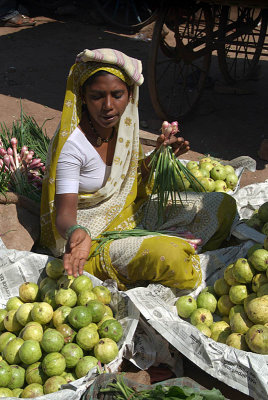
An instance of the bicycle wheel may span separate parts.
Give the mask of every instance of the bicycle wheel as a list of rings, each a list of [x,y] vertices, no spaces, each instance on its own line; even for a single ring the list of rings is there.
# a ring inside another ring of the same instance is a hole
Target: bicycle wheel
[[[93,0],[93,2],[95,9],[101,16],[105,22],[121,29],[135,31],[152,22],[156,17],[156,13],[158,2],[153,0]]]
[[[213,21],[210,7],[205,5],[199,6],[194,3],[190,6],[188,1],[186,8],[170,7],[162,10],[156,22],[153,35],[152,44],[149,52],[148,79],[148,83],[151,100],[156,113],[160,119],[175,120],[182,119],[188,115],[195,107],[200,97],[206,81],[210,65],[211,57],[210,41],[212,30]]]
[[[262,50],[264,44],[267,26],[267,12],[256,8],[230,7],[224,6],[220,15],[219,30],[219,35],[220,43],[217,51],[218,57],[219,67],[224,78],[228,83],[233,84],[238,81],[249,78],[254,75]]]

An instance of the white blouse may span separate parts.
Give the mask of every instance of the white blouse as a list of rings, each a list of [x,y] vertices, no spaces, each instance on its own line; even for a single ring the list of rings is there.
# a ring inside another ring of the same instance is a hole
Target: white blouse
[[[106,165],[97,151],[86,138],[78,126],[68,138],[63,147],[57,163],[56,176],[56,194],[73,193],[93,193],[95,192],[105,185],[111,171],[111,166]]]

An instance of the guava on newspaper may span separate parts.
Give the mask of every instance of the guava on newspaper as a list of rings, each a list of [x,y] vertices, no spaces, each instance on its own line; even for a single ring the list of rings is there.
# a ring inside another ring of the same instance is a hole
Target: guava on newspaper
[[[21,397],[24,398],[33,398],[44,395],[43,386],[37,383],[33,383],[31,384],[26,386],[21,394]]]
[[[226,343],[227,337],[232,333],[231,330],[230,325],[224,321],[219,321],[214,323],[213,323],[210,328],[211,330],[211,338],[216,341],[222,343]]]
[[[246,336],[246,341],[248,345],[249,348],[254,352],[260,354],[268,354],[268,327],[265,326],[260,324],[255,324],[257,325],[254,325],[247,331]]]
[[[246,311],[249,319],[255,324],[261,324],[263,325],[268,322],[268,295],[263,296],[255,298],[248,303]]]
[[[199,308],[203,308],[208,310],[212,312],[213,313],[215,312],[217,305],[217,300],[214,295],[208,292],[201,292],[198,296],[196,301],[198,309]]]
[[[226,342],[226,344],[229,346],[236,348],[240,350],[248,351],[249,349],[246,342],[245,335],[240,333],[232,333],[227,337]]]
[[[209,310],[202,308],[200,308],[193,311],[190,317],[190,321],[192,325],[196,326],[198,324],[204,324],[210,327],[210,326],[213,322],[213,318],[212,314]]]
[[[67,382],[64,377],[60,376],[53,376],[46,380],[43,389],[44,387],[44,394],[47,394],[56,392],[61,389],[61,386],[67,383]]]
[[[175,306],[176,306],[178,315],[183,318],[187,318],[191,315],[193,311],[197,309],[197,306],[196,301],[192,296],[186,295],[184,296],[182,296],[176,301]]]

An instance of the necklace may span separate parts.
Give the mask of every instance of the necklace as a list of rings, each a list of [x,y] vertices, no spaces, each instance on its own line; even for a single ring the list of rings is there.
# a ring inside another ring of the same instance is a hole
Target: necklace
[[[97,131],[93,125],[91,120],[88,116],[88,119],[89,125],[92,131],[97,137],[97,142],[96,140],[97,146],[99,146],[103,143],[106,143],[112,140],[114,136],[115,130],[114,126],[112,129],[112,132],[109,138],[103,138],[99,135]]]

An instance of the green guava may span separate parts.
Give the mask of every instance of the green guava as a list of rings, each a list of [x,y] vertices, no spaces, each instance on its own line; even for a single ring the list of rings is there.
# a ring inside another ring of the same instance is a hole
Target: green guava
[[[43,328],[41,324],[37,322],[32,321],[32,322],[27,323],[23,329],[20,332],[19,336],[24,340],[35,340],[39,342],[42,340],[43,334]]]
[[[259,271],[266,271],[268,266],[268,251],[264,249],[258,249],[254,251],[250,257],[249,260],[255,268]]]
[[[57,325],[56,329],[62,334],[65,343],[69,343],[73,342],[74,339],[77,333],[72,327],[66,324],[59,324],[61,325]]]
[[[206,336],[209,337],[211,336],[211,331],[209,327],[207,325],[203,324],[197,324],[195,327]]]
[[[226,178],[226,173],[225,169],[223,165],[218,165],[214,167],[213,167],[210,172],[211,178],[215,180],[223,180],[223,182]]]
[[[35,304],[31,312],[31,316],[33,320],[34,321],[39,323],[42,325],[44,325],[50,322],[53,316],[53,309],[51,305],[45,302],[42,302]]]
[[[268,283],[268,279],[265,273],[259,273],[255,275],[252,280],[252,288],[253,292],[257,293],[257,292],[262,285],[266,283]]]
[[[208,292],[201,292],[198,296],[196,301],[198,309],[199,308],[203,308],[208,310],[212,312],[213,313],[215,312],[217,305],[217,300],[215,297],[215,296]]]
[[[43,337],[40,343],[43,350],[47,353],[55,352],[59,352],[62,348],[64,345],[64,338],[63,336],[58,330],[54,329],[49,329],[44,332]]]
[[[97,299],[104,304],[109,304],[111,301],[111,293],[108,288],[101,285],[99,286],[97,286],[92,289],[93,293],[97,296]]]
[[[183,179],[178,178],[177,182],[178,188],[181,191],[186,191],[190,186],[190,182],[185,178],[181,178]]]
[[[229,293],[230,285],[228,285],[224,278],[220,278],[216,280],[214,284],[214,289],[217,295],[220,296],[224,295]]]
[[[97,323],[97,324],[98,330],[104,322],[108,320],[115,320],[115,318],[110,316],[111,315],[107,315],[103,317],[101,321]]]
[[[268,222],[266,222],[263,226],[261,230],[262,233],[267,236],[268,234]]]
[[[93,328],[86,327],[82,327],[78,332],[76,336],[76,342],[82,349],[87,351],[90,350],[97,344],[99,340],[99,336],[97,331]]]
[[[268,283],[264,283],[258,290],[257,293],[257,297],[261,297],[267,295],[268,295]]]
[[[233,306],[230,310],[229,315],[229,319],[231,319],[234,314],[237,313],[242,313],[244,312],[245,314],[244,306],[241,304],[237,304],[239,305],[233,305]]]
[[[202,323],[208,326],[209,327],[213,322],[213,318],[212,313],[208,310],[203,308],[199,308],[195,310],[194,310],[190,316],[190,320],[191,324],[195,326],[198,324],[202,324]]]
[[[216,297],[217,295],[214,289],[214,286],[213,285],[209,285],[205,287],[201,292],[201,293],[206,292],[208,292],[212,294]]]
[[[64,271],[63,261],[55,258],[47,263],[45,269],[48,276],[49,277],[53,279],[58,279],[64,274],[65,270]]]
[[[262,249],[264,247],[261,244],[257,243],[255,244],[248,249],[247,254],[247,258],[248,258],[252,255],[254,251],[258,249]]]
[[[28,322],[32,321],[31,312],[31,311],[34,306],[34,304],[32,303],[24,303],[18,308],[16,313],[16,317],[19,323],[23,326],[25,326]]]
[[[4,319],[7,314],[8,311],[5,309],[0,309],[0,332],[3,332],[5,330],[4,323]]]
[[[244,299],[244,303],[243,306],[246,313],[247,313],[247,310],[249,302],[257,297],[257,294],[255,293],[251,293]]]
[[[246,336],[246,340],[247,344],[251,351],[252,351],[259,354],[268,354],[268,327],[259,324],[255,324],[257,325],[254,325],[247,331]]]
[[[209,172],[213,169],[214,165],[210,162],[204,162],[200,164],[200,170],[205,170]]]
[[[99,328],[97,324],[93,323],[91,323],[86,327],[91,328],[92,328],[96,330],[97,332]]]
[[[57,289],[49,289],[46,293],[44,297],[43,296],[43,301],[51,305],[54,311],[58,306],[55,299],[57,291]]]
[[[13,397],[20,398],[21,396],[21,392],[22,394],[23,390],[22,388],[16,388],[12,390],[13,396]]]
[[[21,284],[19,288],[19,294],[22,301],[26,303],[30,302],[34,302],[37,301],[39,293],[39,288],[37,284],[33,282],[26,282],[22,284]]]
[[[70,344],[67,344],[62,348],[61,353],[64,357],[66,362],[66,367],[69,368],[74,368],[80,359],[84,356],[83,351],[77,344],[73,343],[68,343]]]
[[[92,318],[92,322],[97,323],[102,320],[103,316],[104,318],[105,310],[105,305],[101,302],[98,300],[90,300],[86,305],[87,307],[90,311]]]
[[[20,331],[23,327],[18,321],[16,317],[16,311],[18,310],[11,310],[7,312],[7,314],[4,319],[4,326],[7,331],[12,332],[16,332]]]
[[[255,298],[248,303],[246,311],[249,319],[255,324],[261,324],[263,325],[268,322],[268,296],[266,295],[264,296]]]
[[[22,345],[24,342],[24,340],[20,338],[17,337],[8,342],[4,349],[2,354],[4,358],[10,365],[13,364],[19,364],[21,360],[20,359],[19,354],[19,350]]]
[[[66,363],[65,359],[63,355],[57,352],[54,352],[47,354],[42,361],[42,368],[45,374],[49,376],[57,376],[61,375],[64,371],[66,367]]]
[[[44,285],[40,291],[40,295],[41,301],[44,301],[44,298],[47,292],[52,289],[56,290],[58,289],[57,284],[57,282],[56,281],[51,279],[52,278],[48,278],[52,280],[50,281],[49,281]]]
[[[100,338],[109,338],[115,341],[116,343],[122,338],[123,334],[123,328],[119,321],[110,319],[104,322],[103,323],[99,329],[99,334]]]
[[[19,350],[19,356],[21,360],[24,364],[29,365],[39,361],[42,356],[42,353],[40,345],[38,341],[32,340],[26,340],[22,345]]]
[[[68,320],[72,327],[76,329],[79,329],[88,325],[92,320],[92,316],[90,308],[85,306],[77,306],[73,308],[68,316]]]
[[[230,320],[230,324],[232,331],[232,332],[237,333],[245,334],[247,331],[253,324],[247,317],[246,313],[244,311],[241,313],[235,313]]]
[[[196,161],[189,161],[186,165],[187,168],[191,170],[191,169],[196,168],[198,168],[198,162]]]
[[[254,214],[254,215],[249,218],[249,219],[245,221],[246,225],[260,232],[262,228],[263,224],[259,217],[257,217],[259,216]]]
[[[224,168],[227,175],[233,173],[234,175],[235,171],[234,168],[230,165],[224,165]]]
[[[62,385],[66,384],[68,382],[61,376],[53,376],[48,379],[47,380],[44,385],[44,394],[47,394],[56,392],[60,390]]]
[[[0,387],[0,398],[2,398],[13,397],[13,393],[11,389],[2,387]]]
[[[80,292],[78,295],[77,301],[77,305],[80,305],[85,306],[88,302],[92,300],[96,300],[97,298],[97,296],[91,291],[83,290],[85,291]]]
[[[234,277],[233,272],[233,268],[234,264],[229,264],[224,271],[224,278],[228,285],[232,286],[233,285],[237,283],[238,283]]]
[[[220,314],[220,315],[225,316],[229,316],[230,311],[231,309],[234,305],[231,301],[229,295],[222,295],[219,299],[217,304],[218,310]]]
[[[8,388],[12,390],[17,388],[21,388],[24,386],[25,376],[25,369],[18,365],[12,365],[10,366],[11,370],[11,378],[8,384]]]
[[[16,310],[23,304],[24,304],[22,300],[20,298],[16,297],[13,297],[9,299],[6,304],[6,309],[7,311]]]
[[[16,335],[10,332],[5,332],[0,335],[0,353],[2,353],[2,352],[9,341],[10,341],[15,338],[16,338]]]
[[[24,388],[23,392],[21,393],[21,397],[24,398],[33,398],[44,395],[43,386],[37,383],[32,383]]]
[[[58,305],[64,306],[73,307],[76,305],[77,301],[77,295],[75,291],[73,289],[69,288],[68,289],[60,288],[57,292],[55,298],[57,306]]]
[[[233,276],[237,282],[242,283],[249,283],[251,282],[254,275],[254,271],[250,264],[248,263],[247,259],[243,258],[238,258],[240,259],[237,259],[233,266],[232,270]]]
[[[68,316],[72,310],[71,307],[66,306],[62,306],[53,312],[53,323],[56,328],[57,328],[58,325],[65,324],[68,322]]]
[[[98,360],[98,359],[92,356],[86,356],[82,358],[81,358],[76,365],[75,369],[75,373],[78,379],[86,375],[92,369],[97,366]]]
[[[94,350],[94,354],[95,356],[101,363],[106,364],[110,363],[112,361],[117,357],[119,350],[117,345],[116,342],[109,338],[103,338],[95,345]]]
[[[57,284],[58,288],[62,288],[66,289],[70,287],[75,279],[75,277],[71,275],[63,275],[58,279]]]
[[[216,341],[222,343],[226,343],[227,337],[232,333],[229,324],[224,321],[220,321],[216,322],[210,327],[211,331],[211,338]]]
[[[104,308],[105,306],[105,311],[103,317],[108,316],[106,315],[113,317],[113,312],[111,308],[109,306],[105,305]]]
[[[10,366],[5,363],[2,360],[0,363],[0,387],[7,387],[11,379],[11,370]]]
[[[25,377],[27,383],[29,384],[34,383],[38,383],[42,385],[44,385],[44,384],[48,377],[44,372],[42,368],[42,363],[39,361],[28,366],[26,370]]]
[[[203,175],[199,168],[192,168],[191,171],[192,175],[199,180],[203,178]]]
[[[47,276],[45,278],[40,281],[39,286],[40,291],[42,291],[42,289],[46,284],[50,284],[56,288],[57,286],[57,282],[53,279]]]
[[[250,350],[249,349],[246,342],[245,335],[240,333],[232,333],[227,337],[226,341],[226,345],[233,347],[240,350],[246,351]]]
[[[197,305],[196,301],[192,296],[186,295],[184,296],[182,296],[176,301],[175,306],[176,306],[178,315],[182,318],[187,318],[191,315],[193,311],[197,309]]]
[[[258,211],[258,215],[262,222],[266,223],[267,221],[268,223],[268,202],[263,203],[261,206],[260,206]]]
[[[202,164],[205,163],[212,163],[212,159],[209,157],[204,157],[200,159],[199,162],[199,163],[200,168]],[[217,165],[218,165],[220,164],[217,160]],[[215,161],[214,159],[213,161]]]
[[[225,181],[227,185],[230,189],[234,190],[238,182],[238,178],[236,174],[234,173],[228,173],[226,176]]]
[[[77,378],[77,377],[74,372],[70,372],[64,371],[61,375],[66,381],[68,383],[72,382],[78,379]]]
[[[90,291],[93,289],[93,285],[91,280],[88,276],[84,275],[79,275],[81,276],[76,277],[73,282],[71,286],[72,289],[78,294],[86,290],[89,291]]]
[[[215,187],[214,191],[217,192],[221,192],[225,193],[230,189],[227,186],[226,182],[223,180],[215,180]]]
[[[248,296],[247,286],[242,284],[238,284],[231,286],[229,291],[229,295],[231,302],[235,304],[239,304],[243,303],[244,299]]]

